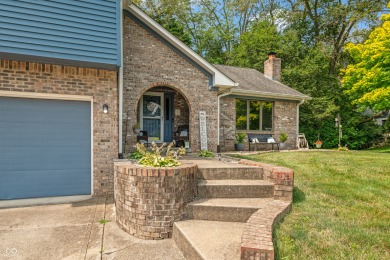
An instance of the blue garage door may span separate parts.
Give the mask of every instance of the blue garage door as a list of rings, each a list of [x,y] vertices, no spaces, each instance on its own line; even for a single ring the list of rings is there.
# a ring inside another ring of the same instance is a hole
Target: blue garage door
[[[91,194],[91,113],[90,102],[76,101],[48,100],[19,98],[0,97],[0,200],[9,199],[34,198],[43,197]]]

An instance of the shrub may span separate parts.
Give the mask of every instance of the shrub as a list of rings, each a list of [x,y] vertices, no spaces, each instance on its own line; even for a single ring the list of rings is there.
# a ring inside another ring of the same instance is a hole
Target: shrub
[[[201,150],[198,154],[199,157],[206,157],[211,158],[209,157],[214,157],[214,156],[213,152],[206,150]]]
[[[138,160],[142,158],[143,156],[143,154],[137,150],[133,151],[132,154],[131,152],[129,157],[130,159],[134,159]]]
[[[246,134],[247,133],[238,132],[240,133],[236,133],[236,140],[238,144],[244,143],[243,142],[244,138],[245,140]]]
[[[153,142],[151,145],[152,152],[146,150],[144,144],[137,144],[137,151],[143,156],[138,161],[140,165],[155,167],[170,167],[179,166],[180,164],[179,160],[180,156],[185,154],[185,149],[182,147],[175,151],[171,150],[175,142],[170,143],[168,146],[164,142],[160,147]],[[166,148],[166,152],[165,156],[160,155],[165,147]]]
[[[280,137],[279,138],[281,143],[283,143],[287,141],[288,137],[288,136],[285,132],[281,132],[280,135]]]

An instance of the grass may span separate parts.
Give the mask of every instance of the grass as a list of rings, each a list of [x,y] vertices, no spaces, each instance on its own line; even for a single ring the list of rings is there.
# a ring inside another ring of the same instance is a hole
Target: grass
[[[276,229],[274,238],[277,259],[390,259],[390,147],[375,150],[341,152],[337,151],[322,151],[271,153],[238,157],[294,168],[295,174],[293,210]]]

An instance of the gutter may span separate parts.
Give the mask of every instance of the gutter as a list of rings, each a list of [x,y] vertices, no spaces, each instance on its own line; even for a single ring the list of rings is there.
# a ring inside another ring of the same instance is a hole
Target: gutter
[[[217,121],[217,153],[220,153],[220,98],[226,96],[230,95],[232,93],[232,89],[228,89],[230,90],[226,93],[223,93],[219,95],[218,94],[217,103],[217,116],[218,114]]]
[[[122,135],[123,121],[123,58],[124,60],[123,53],[123,20],[122,3],[119,5],[121,6],[120,11],[121,9],[120,20],[120,26],[121,54],[120,52],[121,58],[121,65],[119,69],[118,90],[119,88],[118,103],[119,101],[118,108],[119,106],[118,112],[118,116],[119,120],[118,125],[118,130],[119,134],[118,138],[119,142],[118,149],[118,158],[123,158],[123,145],[122,141],[123,137]]]
[[[244,96],[258,97],[267,98],[279,99],[281,98],[287,100],[308,100],[312,99],[312,98],[308,96],[284,94],[277,94],[269,92],[258,91],[246,90],[239,89],[235,89],[230,93],[232,94]]]

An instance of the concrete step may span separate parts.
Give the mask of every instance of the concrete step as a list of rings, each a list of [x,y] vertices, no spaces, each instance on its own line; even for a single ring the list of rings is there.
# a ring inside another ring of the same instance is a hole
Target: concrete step
[[[199,167],[198,172],[198,178],[201,179],[211,180],[234,179],[245,179],[252,180],[254,179],[259,180],[263,180],[263,168],[257,167],[235,164],[230,164],[228,168],[225,164],[225,167],[214,167],[214,165],[207,167]]]
[[[186,210],[190,219],[206,220],[215,221],[237,222],[241,222],[245,223],[253,213],[260,209],[264,208],[273,202],[273,198],[210,198],[208,199],[199,199],[188,204]]]
[[[173,238],[179,248],[187,259],[196,260],[196,259],[209,260],[213,260],[240,259],[240,251],[241,237],[246,223],[232,222],[206,221],[202,220],[186,220],[184,221],[175,222],[173,228]]]
[[[201,198],[272,198],[274,191],[274,185],[268,181],[260,180],[200,180],[198,183],[198,197]]]

